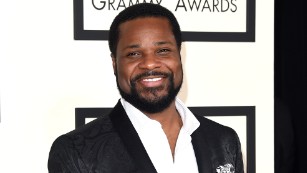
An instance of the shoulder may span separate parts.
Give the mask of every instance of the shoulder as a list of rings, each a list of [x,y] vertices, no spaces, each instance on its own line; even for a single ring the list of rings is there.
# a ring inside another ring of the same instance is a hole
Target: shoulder
[[[96,119],[91,122],[88,123],[83,126],[65,134],[58,137],[54,142],[51,149],[59,147],[66,148],[72,148],[73,145],[76,150],[77,145],[78,146],[82,146],[84,149],[84,145],[88,145],[91,143],[97,143],[98,141],[112,139],[115,135],[116,137],[116,132],[114,131],[112,123],[108,115],[104,116]]]
[[[100,117],[78,128],[66,134],[68,136],[80,136],[91,137],[91,138],[99,134],[109,133],[113,131],[113,125],[108,114],[104,116]]]
[[[209,139],[221,139],[226,140],[226,139],[230,140],[234,142],[238,140],[238,137],[236,132],[232,128],[218,123],[207,118],[203,116],[195,115],[196,119],[197,118],[200,123],[200,125],[198,129],[196,130],[203,134],[209,137],[211,138]]]
[[[62,135],[56,139],[53,143],[49,154],[48,167],[49,171],[61,170],[60,172],[66,172],[64,170],[70,170],[67,172],[76,172],[84,170],[92,170],[99,169],[103,167],[112,161],[114,162],[119,162],[124,159],[129,157],[119,136],[117,132],[114,130],[113,125],[108,115],[97,119],[81,127],[66,134]],[[126,157],[120,156],[122,155]]]
[[[116,134],[113,128],[112,122],[110,120],[109,116],[104,116],[90,122],[81,127],[74,130],[58,137],[53,143],[51,149],[50,154],[57,153],[60,151],[65,150],[70,153],[73,151],[82,150],[86,147],[94,143],[96,143],[100,141],[108,140],[108,138],[113,139]]]
[[[56,151],[66,149],[70,151],[85,152],[86,148],[91,148],[91,151],[95,146],[99,146],[99,144],[108,142],[109,141],[119,140],[119,136],[114,128],[114,126],[113,122],[110,117],[113,115],[121,112],[115,111],[119,109],[118,103],[109,114],[98,118],[78,128],[58,137],[53,143],[51,149],[50,153],[59,153]]]

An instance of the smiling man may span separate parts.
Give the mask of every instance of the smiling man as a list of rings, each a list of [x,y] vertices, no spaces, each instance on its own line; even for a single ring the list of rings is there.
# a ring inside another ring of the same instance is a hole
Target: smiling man
[[[234,173],[243,173],[242,157],[239,140],[236,133],[231,128],[223,126],[200,116],[194,115],[176,96],[182,84],[183,74],[180,52],[182,41],[180,27],[174,15],[167,9],[159,5],[144,3],[129,7],[120,13],[114,20],[110,28],[109,41],[113,67],[118,89],[122,97],[109,115],[104,116],[93,121],[80,128],[59,137],[54,143],[50,152],[48,164],[49,172],[96,173],[156,173],[213,173],[217,172]]]

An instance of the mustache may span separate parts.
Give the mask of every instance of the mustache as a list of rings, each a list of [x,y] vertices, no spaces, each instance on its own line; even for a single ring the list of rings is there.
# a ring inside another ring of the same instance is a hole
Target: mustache
[[[154,76],[161,76],[167,78],[171,76],[173,74],[169,73],[156,71],[148,71],[137,75],[131,79],[132,84],[133,83],[136,82],[136,81],[141,79],[145,77]]]

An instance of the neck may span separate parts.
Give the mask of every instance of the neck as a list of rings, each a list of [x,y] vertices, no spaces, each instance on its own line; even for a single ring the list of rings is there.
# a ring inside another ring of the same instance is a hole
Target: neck
[[[173,101],[169,107],[162,111],[158,113],[154,113],[150,114],[145,112],[144,114],[148,116],[151,119],[158,121],[162,126],[162,128],[168,140],[172,154],[173,158],[174,158],[176,144],[180,130],[183,124],[181,118],[181,117],[178,112],[175,105],[175,101]]]
[[[177,111],[175,104],[175,101],[174,101],[170,104],[171,105],[162,111],[157,113],[152,113],[142,112],[146,115],[151,119],[158,121],[163,126],[161,127],[181,123],[181,118],[178,112]]]

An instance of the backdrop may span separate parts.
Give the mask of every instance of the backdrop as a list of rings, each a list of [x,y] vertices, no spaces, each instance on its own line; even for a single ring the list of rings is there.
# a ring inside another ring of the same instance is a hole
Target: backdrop
[[[75,125],[75,107],[113,107],[119,98],[107,43],[103,38],[93,39],[105,30],[100,24],[108,25],[106,21],[111,19],[102,14],[107,10],[111,13],[116,13],[133,1],[115,1],[111,6],[109,1],[99,1],[106,3],[104,9],[100,9],[102,4],[92,1],[83,2],[83,28],[75,28],[81,25],[74,26],[74,4],[72,0],[68,1],[56,0],[52,1],[26,0],[7,1],[1,3],[0,15],[2,24],[0,29],[1,43],[1,111],[0,134],[0,172],[25,172],[38,173],[47,172],[47,163],[50,147],[55,138],[74,129]],[[273,49],[274,0],[258,1],[253,7],[249,6],[252,1],[225,1],[178,0],[171,1],[153,1],[165,5],[178,14],[178,20],[183,23],[183,29],[186,34],[182,52],[184,68],[184,84],[179,96],[188,106],[255,106],[256,141],[256,172],[260,173],[264,172],[269,173],[273,172],[274,149],[273,142]],[[250,25],[250,17],[254,13],[255,25]],[[188,40],[188,36],[195,39]],[[82,33],[76,35],[77,31]],[[252,13],[252,9],[257,10]]]

